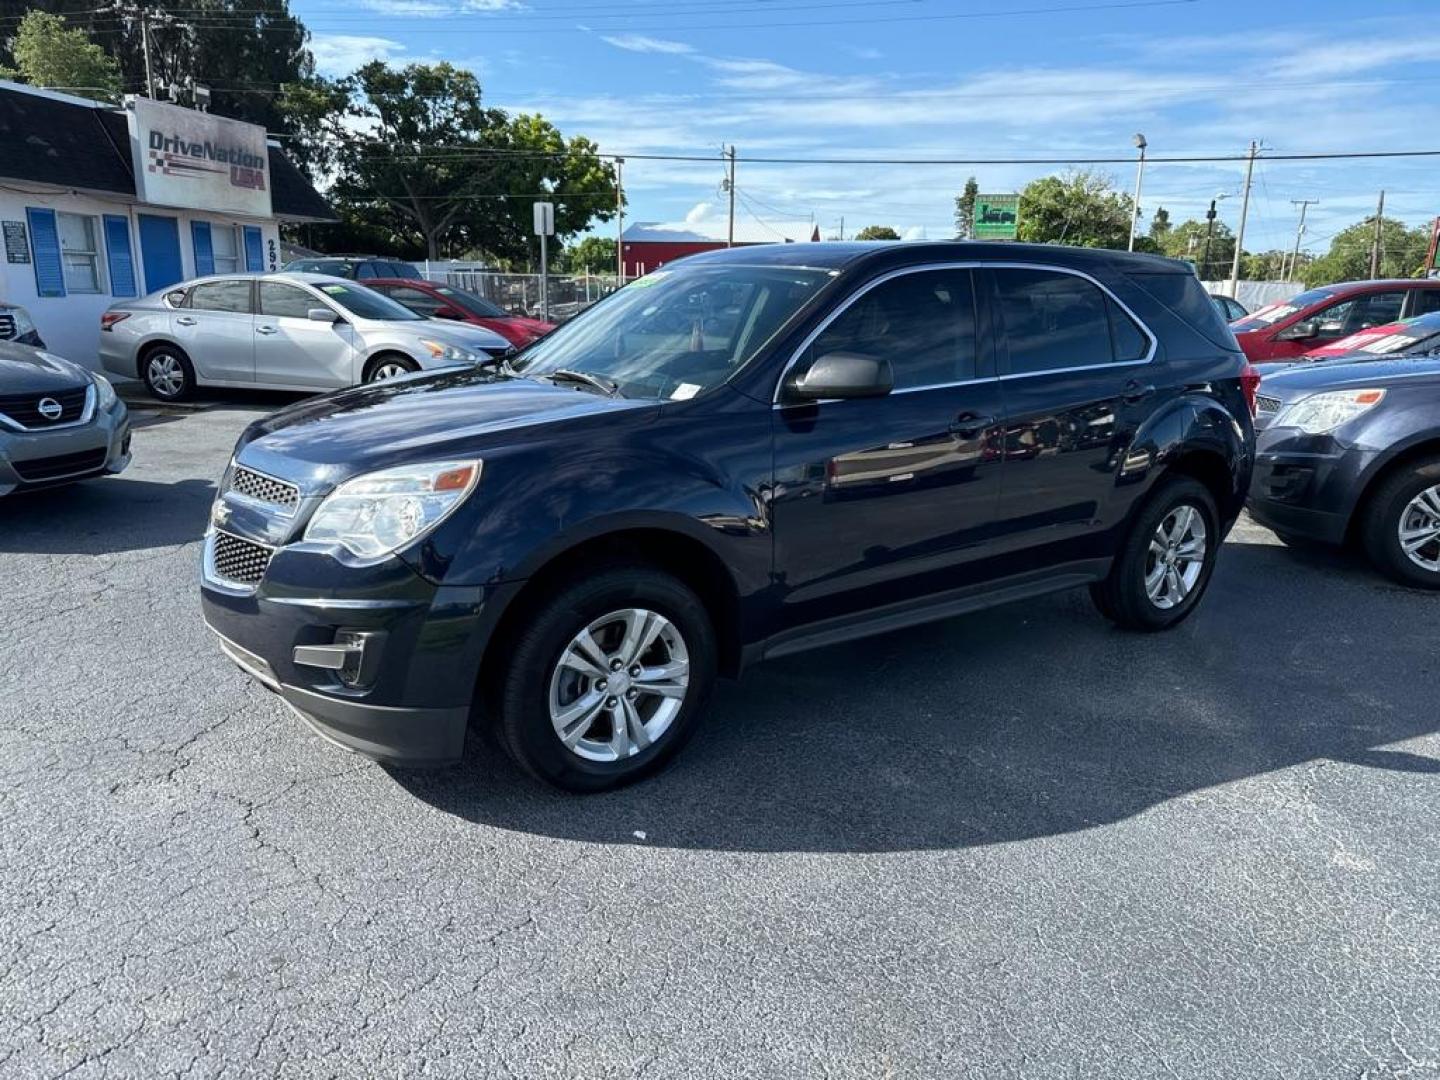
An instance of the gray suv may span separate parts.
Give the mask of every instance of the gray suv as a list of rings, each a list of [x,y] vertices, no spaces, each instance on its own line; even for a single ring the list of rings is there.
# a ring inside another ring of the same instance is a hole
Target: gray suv
[[[0,497],[19,490],[51,486],[122,471],[130,462],[130,428],[126,407],[118,398],[108,380],[58,356],[32,346],[0,341]]]

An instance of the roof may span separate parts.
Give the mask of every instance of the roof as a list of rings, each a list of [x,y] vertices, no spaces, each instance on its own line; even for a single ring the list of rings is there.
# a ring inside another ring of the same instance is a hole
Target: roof
[[[1189,263],[1160,256],[1103,249],[1048,244],[996,243],[969,241],[915,241],[911,242],[819,242],[797,247],[781,244],[717,250],[686,256],[685,263],[729,263],[756,265],[777,265],[837,269],[864,261],[901,265],[939,261],[1042,262],[1096,269],[1122,266],[1157,273],[1194,273]]]
[[[131,161],[129,124],[125,112],[100,104],[0,80],[0,176],[16,181],[136,197]],[[335,221],[336,214],[292,162],[273,144],[269,150],[272,210],[277,217]]]
[[[621,235],[622,243],[725,243],[729,238],[729,221],[725,219],[675,223],[635,222],[624,229]],[[814,235],[816,226],[811,220],[762,222],[755,220],[736,219],[734,241],[743,244],[765,244],[786,242],[809,242]]]

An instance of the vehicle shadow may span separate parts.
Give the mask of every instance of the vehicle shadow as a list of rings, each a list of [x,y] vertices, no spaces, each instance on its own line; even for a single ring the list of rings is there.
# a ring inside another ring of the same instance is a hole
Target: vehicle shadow
[[[1390,585],[1343,555],[1296,554],[1274,544],[1228,543],[1206,602],[1191,620],[1165,635],[1136,635],[1115,630],[1093,612],[1083,591],[1046,598],[759,666],[742,683],[721,685],[705,727],[668,772],[620,792],[582,798],[558,794],[521,775],[487,740],[475,736],[464,764],[436,773],[395,771],[394,778],[419,799],[466,820],[514,831],[575,840],[737,851],[870,852],[958,848],[1071,832],[1121,820],[1166,801],[1306,763],[1341,762],[1426,776],[1440,773],[1440,761],[1383,745],[1437,730],[1432,691],[1436,665],[1419,605],[1433,598]],[[1410,671],[1414,678],[1386,678],[1381,672]]]
[[[215,490],[213,482],[194,478],[166,484],[121,475],[29,492],[16,492],[0,500],[0,553],[68,554],[91,555],[176,546],[201,539],[205,531]]]

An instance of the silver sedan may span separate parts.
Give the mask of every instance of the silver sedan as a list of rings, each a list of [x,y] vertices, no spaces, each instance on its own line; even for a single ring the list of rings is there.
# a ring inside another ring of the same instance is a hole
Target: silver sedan
[[[389,378],[416,371],[485,362],[510,350],[509,342],[492,331],[422,317],[387,297],[354,282],[315,273],[217,276],[195,279],[145,297],[114,305],[102,316],[100,360],[108,373],[142,380],[152,395],[163,400],[181,400],[199,386],[321,391]]]

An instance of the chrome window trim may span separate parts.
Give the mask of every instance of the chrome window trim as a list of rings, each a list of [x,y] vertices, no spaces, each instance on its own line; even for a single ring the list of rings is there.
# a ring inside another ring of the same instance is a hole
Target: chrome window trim
[[[52,431],[68,429],[86,425],[94,419],[97,403],[97,392],[93,379],[86,390],[86,396],[80,417],[75,420],[54,424],[48,424],[43,427],[28,427],[4,413],[0,413],[0,422],[19,432],[30,434],[41,434]],[[38,395],[43,398],[46,394],[42,392]]]
[[[1107,364],[1052,368],[1034,372],[998,374],[980,378],[897,389],[891,395],[1074,372],[1147,365],[1153,361],[1158,351],[1158,338],[1145,322],[1107,286],[1089,273],[1074,268],[1037,262],[967,261],[926,263],[894,269],[870,281],[851,294],[814,329],[804,339],[783,367],[772,393],[772,409],[824,404],[843,399],[822,399],[804,402],[782,402],[780,396],[786,377],[818,337],[854,303],[874,288],[893,279],[907,274],[947,270],[993,270],[1014,269],[1047,271],[1078,277],[1092,284],[1113,302],[1134,322],[1149,343],[1146,355],[1140,359]]]

